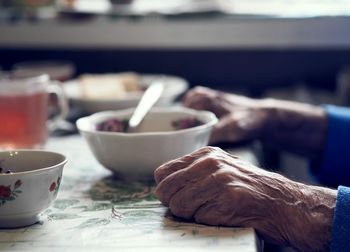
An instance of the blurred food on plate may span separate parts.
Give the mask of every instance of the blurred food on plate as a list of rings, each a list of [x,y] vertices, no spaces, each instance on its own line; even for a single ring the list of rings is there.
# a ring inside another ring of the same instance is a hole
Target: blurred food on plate
[[[132,72],[122,72],[120,73],[96,74],[83,74],[76,79],[65,82],[63,88],[67,97],[74,108],[78,108],[85,113],[93,113],[106,110],[115,110],[136,107],[144,91],[151,84],[155,81],[160,79],[164,80],[164,91],[155,105],[158,106],[169,106],[182,94],[188,89],[188,82],[184,79],[177,76],[158,74],[144,74]]]
[[[130,72],[125,73],[97,74],[84,74],[79,77],[79,82],[82,96],[86,98],[93,99],[101,99],[122,98],[127,96],[131,94],[139,93],[143,90],[140,85],[140,77],[138,74]]]

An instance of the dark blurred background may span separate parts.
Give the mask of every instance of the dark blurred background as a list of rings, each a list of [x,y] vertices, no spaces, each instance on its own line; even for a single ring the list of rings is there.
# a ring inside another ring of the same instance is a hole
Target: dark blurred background
[[[76,65],[76,75],[87,72],[100,73],[132,70],[143,73],[164,73],[178,75],[188,79],[191,85],[201,84],[224,89],[241,90],[255,96],[261,95],[269,88],[290,86],[301,82],[312,88],[335,91],[337,87],[337,75],[341,69],[350,64],[350,18],[346,15],[349,11],[345,1],[282,1],[210,1],[206,0],[162,1],[133,1],[49,0],[2,0],[0,20],[0,64],[3,70],[8,70],[16,63],[24,61],[43,60],[68,60]]]

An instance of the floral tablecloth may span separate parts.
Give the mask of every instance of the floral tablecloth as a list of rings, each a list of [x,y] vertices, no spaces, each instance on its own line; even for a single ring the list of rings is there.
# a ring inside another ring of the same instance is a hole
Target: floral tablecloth
[[[86,144],[80,136],[76,135],[67,137],[51,138],[47,145],[46,149],[63,153],[67,156],[68,162],[63,172],[63,176],[57,199],[52,206],[41,214],[41,221],[29,227],[14,229],[0,229],[0,251],[48,251],[52,252],[59,251],[176,251],[229,251],[252,252],[259,251],[260,243],[253,229],[213,227],[186,222],[173,217],[168,211],[153,195],[154,185],[150,182],[132,182],[122,181],[114,178],[110,172],[97,163]]]

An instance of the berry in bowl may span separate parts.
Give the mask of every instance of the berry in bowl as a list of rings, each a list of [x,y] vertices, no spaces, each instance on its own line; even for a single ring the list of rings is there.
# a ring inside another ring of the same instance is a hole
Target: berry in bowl
[[[100,123],[96,125],[96,130],[100,131],[113,132],[124,132],[124,133],[128,132],[128,120],[126,119],[121,120],[117,119],[107,119],[107,120]],[[172,128],[173,126],[172,130],[178,130],[190,128],[199,126],[204,124],[204,122],[200,121],[200,120],[193,116],[188,116],[183,118],[177,119],[171,122]]]
[[[127,129],[127,123],[132,114],[133,109],[100,112],[86,117],[80,118],[77,122],[77,126],[80,132],[86,140],[92,152],[97,160],[105,167],[122,177],[127,178],[146,180],[152,179],[154,170],[160,165],[168,161],[190,153],[206,145],[207,145],[212,128],[216,124],[217,120],[216,116],[212,113],[208,111],[201,111],[180,107],[173,108],[153,108],[146,116],[137,129],[129,133]]]
[[[64,155],[53,152],[38,150],[12,150],[10,151],[0,151],[0,228],[12,228],[30,225],[36,223],[39,219],[39,214],[48,207],[56,197],[58,192],[62,177],[63,168],[67,161]]]

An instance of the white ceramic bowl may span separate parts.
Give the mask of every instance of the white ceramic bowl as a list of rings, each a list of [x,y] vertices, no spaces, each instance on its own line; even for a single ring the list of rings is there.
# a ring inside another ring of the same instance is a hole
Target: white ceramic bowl
[[[67,161],[65,157],[59,153],[37,150],[15,150],[11,151],[0,151],[0,165],[2,169],[0,176],[0,228],[12,228],[30,225],[36,223],[39,219],[39,214],[50,205],[51,202],[56,198],[62,177],[62,171],[64,166]],[[8,174],[4,173],[10,169],[13,173]]]
[[[217,118],[213,113],[206,111],[200,111],[179,107],[172,108],[153,108],[145,118],[139,127],[138,133],[127,133],[96,131],[96,125],[109,119],[128,119],[134,110],[132,109],[117,111],[110,111],[100,112],[87,117],[81,118],[77,121],[77,126],[80,132],[84,137],[97,160],[105,167],[123,177],[149,180],[148,179],[153,178],[153,171],[160,165],[168,161],[190,153],[203,146],[207,145],[212,127],[217,122]],[[205,124],[198,126],[180,130],[176,130],[172,127],[171,123],[176,120],[185,118],[193,116]]]
[[[66,95],[72,102],[76,106],[80,108],[84,111],[88,113],[92,113],[109,110],[117,110],[135,107],[138,103],[143,93],[130,95],[124,98],[106,99],[97,99],[87,98],[83,96],[80,87],[78,80],[73,80],[64,83],[63,88]],[[161,75],[142,74],[140,77],[140,85],[146,88],[149,85],[155,80],[165,77],[164,82],[165,88],[163,93],[156,104],[156,106],[167,106],[174,102],[174,100],[188,89],[188,83],[185,79],[175,76],[165,75]]]

